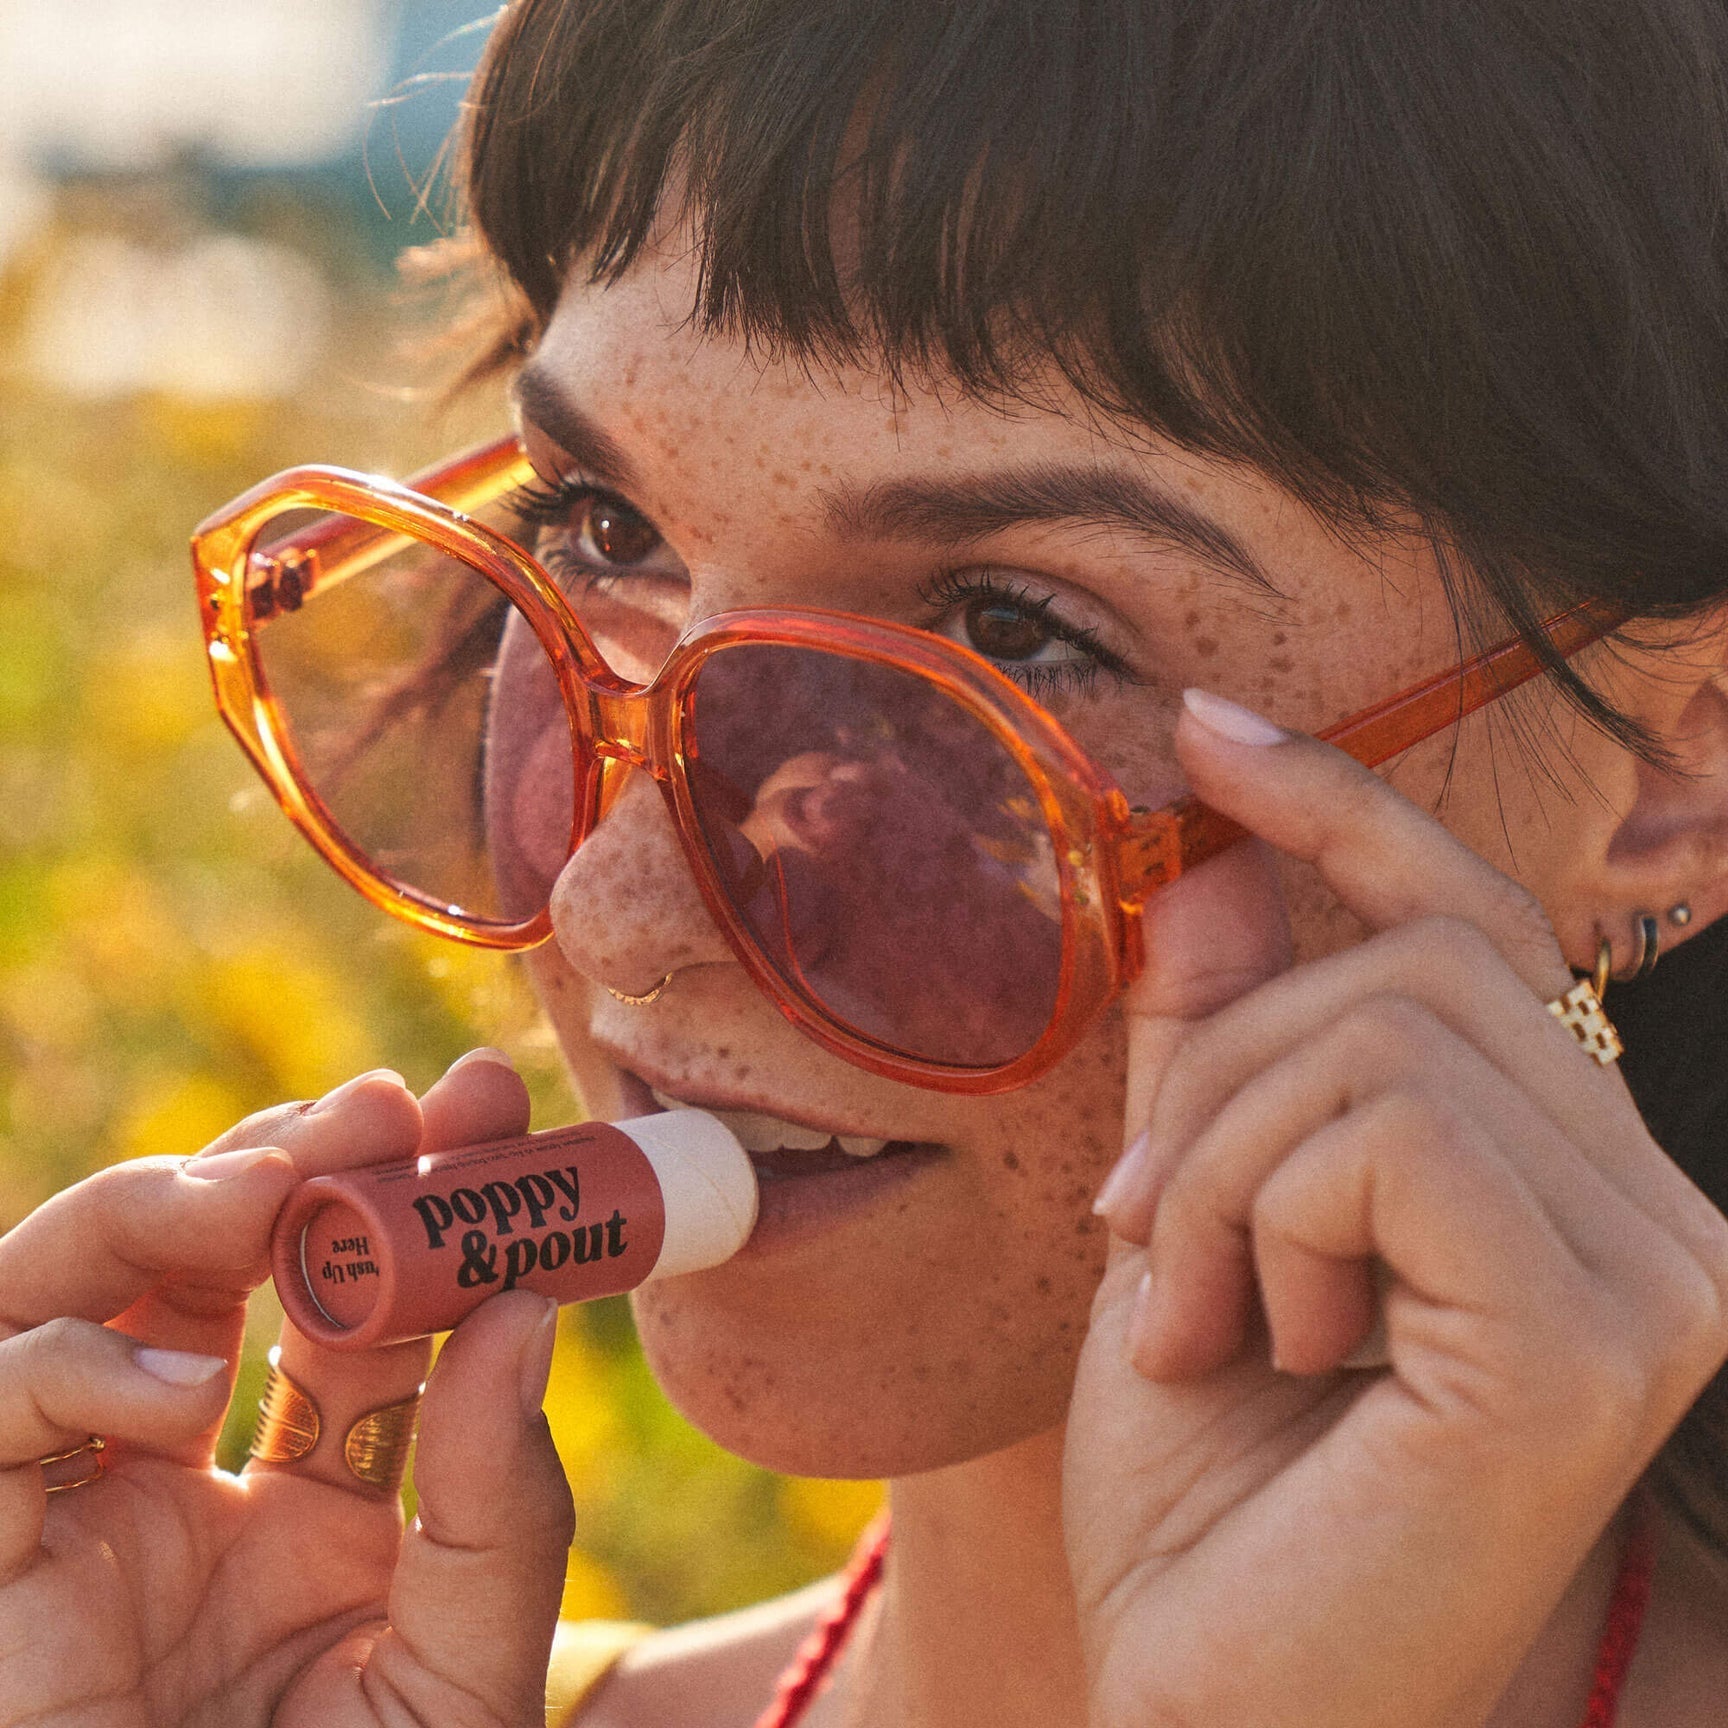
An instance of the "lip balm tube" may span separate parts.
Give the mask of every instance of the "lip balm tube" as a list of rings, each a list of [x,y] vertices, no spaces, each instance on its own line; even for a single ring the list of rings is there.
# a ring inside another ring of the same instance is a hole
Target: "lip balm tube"
[[[305,1335],[330,1348],[359,1350],[449,1329],[490,1295],[521,1286],[570,1303],[621,1293],[655,1279],[718,1265],[740,1249],[755,1225],[758,1197],[755,1173],[742,1146],[724,1125],[706,1112],[682,1109],[615,1124],[589,1123],[306,1180],[278,1214],[272,1240],[272,1274],[285,1311]]]

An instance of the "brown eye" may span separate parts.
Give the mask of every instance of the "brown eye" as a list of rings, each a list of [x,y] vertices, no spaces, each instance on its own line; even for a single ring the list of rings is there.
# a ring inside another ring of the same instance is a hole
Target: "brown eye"
[[[582,537],[599,557],[609,563],[619,565],[634,565],[651,556],[660,543],[660,536],[648,520],[628,506],[614,499],[594,498],[588,504],[582,525]]]
[[[990,659],[1013,662],[1032,659],[1050,644],[1050,633],[1037,614],[1000,598],[980,596],[966,606],[964,616],[968,645]]]

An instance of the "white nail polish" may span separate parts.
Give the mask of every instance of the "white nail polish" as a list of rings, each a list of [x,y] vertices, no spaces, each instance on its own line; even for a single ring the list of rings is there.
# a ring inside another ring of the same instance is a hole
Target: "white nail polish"
[[[1235,743],[1258,747],[1272,746],[1287,741],[1290,734],[1262,716],[1223,697],[1200,688],[1191,687],[1183,691],[1184,703],[1189,712],[1205,728]]]
[[[205,1383],[226,1367],[227,1363],[224,1357],[139,1346],[134,1352],[134,1360],[139,1368],[156,1379],[179,1386],[191,1386]]]
[[[515,1073],[514,1063],[508,1053],[493,1047],[477,1047],[456,1059],[447,1070],[447,1075],[469,1066],[483,1064],[502,1068]]]
[[[1094,1200],[1092,1208],[1094,1215],[1105,1217],[1120,1204],[1144,1162],[1150,1147],[1149,1130],[1144,1130],[1133,1139],[1109,1174]]]

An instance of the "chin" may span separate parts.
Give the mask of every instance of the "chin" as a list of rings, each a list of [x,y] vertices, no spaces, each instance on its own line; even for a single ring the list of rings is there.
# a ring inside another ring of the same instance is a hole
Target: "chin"
[[[855,1319],[847,1337],[823,1340],[741,1318],[734,1325],[687,1289],[707,1274],[637,1291],[631,1300],[645,1357],[664,1394],[683,1417],[725,1450],[776,1473],[823,1478],[890,1479],[952,1466],[1003,1449],[1062,1422],[1071,1395],[1077,1351],[1039,1351],[1009,1383],[981,1384],[951,1363],[934,1363],[860,1344]]]

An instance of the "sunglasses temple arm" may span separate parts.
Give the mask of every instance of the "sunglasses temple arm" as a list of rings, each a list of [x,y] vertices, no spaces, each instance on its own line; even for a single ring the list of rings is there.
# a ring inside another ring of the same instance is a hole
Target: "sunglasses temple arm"
[[[255,550],[275,562],[292,562],[299,574],[303,596],[361,574],[412,543],[412,537],[335,513],[312,526]],[[445,463],[420,472],[403,483],[408,488],[463,514],[485,507],[504,493],[531,480],[533,472],[514,433]]]
[[[1462,665],[1345,720],[1316,735],[1369,767],[1376,767],[1533,678],[1546,668],[1545,659],[1523,638],[1514,638]],[[1187,794],[1156,811],[1134,810],[1121,844],[1121,904],[1130,910],[1190,868],[1244,838],[1248,830]],[[1566,659],[1624,622],[1623,611],[1588,601],[1546,622],[1541,631],[1559,658]]]

